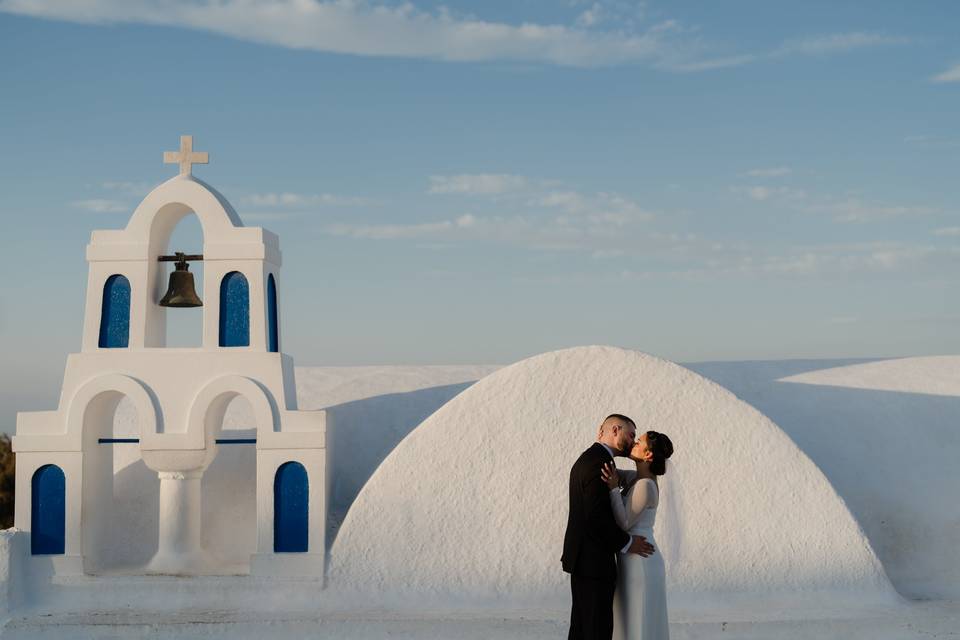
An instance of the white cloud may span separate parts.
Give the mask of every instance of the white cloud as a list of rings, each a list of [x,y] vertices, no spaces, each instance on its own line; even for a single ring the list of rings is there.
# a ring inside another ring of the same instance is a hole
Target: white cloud
[[[416,7],[413,3],[382,0],[223,0],[200,2],[185,0],[85,0],[71,3],[57,0],[0,0],[0,11],[43,18],[95,24],[121,23],[159,25],[201,30],[268,45],[352,55],[415,58],[460,62],[503,60],[580,67],[638,64],[672,72],[697,72],[746,64],[758,59],[793,54],[823,54],[848,51],[864,47],[907,43],[909,38],[864,32],[825,35],[788,41],[772,53],[723,53],[707,45],[698,29],[669,19],[647,25],[642,21],[643,3],[595,2],[581,12],[573,24],[507,23],[487,21],[442,7],[432,11]]]
[[[578,26],[587,27],[591,27],[596,25],[604,19],[604,10],[599,2],[594,2],[591,7],[583,11],[577,18],[576,22]]]
[[[241,216],[242,220],[247,223],[252,222],[268,222],[296,218],[301,216],[304,212],[291,212],[287,211],[281,212],[271,211],[273,212],[244,212]]]
[[[756,186],[752,187],[748,187],[746,190],[747,195],[752,199],[759,201],[766,200],[777,193],[777,190],[761,186]]]
[[[755,186],[731,186],[731,191],[759,202],[770,202],[795,209],[806,213],[827,215],[836,223],[863,223],[894,218],[932,216],[942,214],[943,210],[933,206],[893,204],[867,201],[855,196],[848,196],[840,198],[828,195],[808,194],[805,190],[788,187],[771,187],[759,185]]]
[[[401,239],[441,236],[460,229],[467,229],[475,226],[476,220],[472,215],[466,214],[454,220],[444,220],[436,222],[412,224],[341,224],[331,225],[326,228],[326,232],[332,235],[366,239],[376,239],[380,240]]]
[[[941,135],[934,135],[925,134],[921,135],[908,135],[903,138],[904,143],[908,144],[917,148],[926,149],[950,149],[960,147],[960,141]]]
[[[759,185],[754,186],[737,186],[731,187],[732,192],[743,195],[753,200],[761,202],[773,199],[790,200],[798,200],[804,198],[807,194],[802,190],[786,187],[770,187]]]
[[[943,213],[940,209],[934,207],[915,205],[895,205],[866,202],[858,198],[848,198],[841,200],[828,199],[822,202],[804,206],[804,210],[813,213],[827,213],[837,222],[854,223],[860,223],[892,218],[929,216]]]
[[[902,45],[911,43],[913,39],[910,38],[879,33],[859,32],[829,34],[786,40],[775,55],[795,54],[808,55],[822,55],[846,52],[858,49],[881,46]]]
[[[268,207],[291,208],[323,206],[360,206],[376,204],[374,200],[368,198],[332,195],[333,194],[302,194],[286,192],[280,193],[267,193],[251,194],[243,197],[239,200],[240,204],[256,207]]]
[[[448,176],[435,175],[429,177],[430,183],[429,194],[495,195],[522,190],[528,186],[528,179],[522,176],[507,174],[461,174]]]
[[[405,2],[397,4],[367,0],[223,0],[199,3],[182,0],[87,0],[83,2],[61,2],[54,0],[1,0],[0,9],[4,12],[85,23],[129,23],[173,26],[209,31],[245,40],[291,48],[370,56],[391,56],[456,61],[511,60],[573,66],[588,66],[641,63],[667,69],[680,65],[696,64],[703,57],[701,44],[694,38],[689,38],[669,20],[640,31],[632,28],[598,31],[583,27],[535,23],[507,24],[456,15],[445,7],[432,12]]]
[[[72,206],[92,212],[97,213],[109,213],[132,212],[132,207],[126,203],[117,200],[107,199],[88,199],[71,202]]]
[[[670,70],[678,72],[687,72],[691,73],[744,65],[756,60],[760,57],[752,53],[692,61],[688,62],[676,62],[671,65]]]
[[[746,177],[764,178],[765,177],[780,177],[792,174],[792,169],[784,166],[779,167],[763,168],[759,168],[746,171],[742,175]]]
[[[932,77],[930,80],[935,83],[945,83],[960,82],[960,62],[952,67],[941,73]]]
[[[941,237],[953,237],[960,236],[960,227],[948,227],[944,228],[941,228],[934,231],[934,235]]]
[[[686,266],[674,269],[654,270],[626,270],[623,275],[632,279],[669,278],[707,280],[719,277],[774,277],[807,278],[830,277],[838,275],[873,274],[939,273],[960,266],[960,248],[938,248],[929,246],[879,242],[848,245],[828,245],[786,248],[777,253],[770,253],[764,247],[754,246],[725,247],[721,245],[712,248],[708,243],[686,249],[688,257]]]

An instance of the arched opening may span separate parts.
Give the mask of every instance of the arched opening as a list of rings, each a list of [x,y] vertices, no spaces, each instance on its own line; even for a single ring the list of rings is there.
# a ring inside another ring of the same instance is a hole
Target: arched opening
[[[65,546],[65,513],[66,509],[65,492],[65,476],[61,468],[51,464],[40,467],[33,475],[31,489],[32,500],[31,509],[31,554],[36,555],[64,554]]]
[[[308,552],[308,505],[309,489],[307,473],[302,464],[292,461],[280,466],[276,472],[274,486],[274,552]]]
[[[159,482],[155,473],[149,471],[141,459],[140,448],[140,426],[142,421],[131,399],[118,390],[106,390],[94,396],[83,410],[83,466],[81,536],[83,546],[84,568],[87,573],[114,572],[137,572],[157,549],[158,529]]]
[[[219,347],[236,347],[249,346],[249,317],[249,287],[246,277],[240,272],[234,271],[225,275],[221,282],[220,299]]]
[[[203,327],[203,306],[193,308],[163,308],[166,315],[166,347],[198,347],[202,345]],[[189,212],[178,221],[171,234],[164,254],[171,255],[176,252],[182,252],[186,254],[203,254],[203,230],[199,219],[195,213]],[[199,296],[203,298],[204,286],[204,261],[190,261],[189,270],[194,276],[195,288]],[[170,274],[175,268],[175,262],[162,263],[161,275],[162,289],[154,302],[158,302],[166,290]]]
[[[217,454],[202,477],[202,546],[220,562],[243,573],[256,549],[257,538],[256,479],[256,423],[250,402],[242,395],[234,395],[227,405],[222,418],[222,426],[210,424],[216,434]],[[213,415],[210,420],[216,420],[219,415]]]
[[[279,352],[279,336],[278,313],[277,290],[274,274],[269,274],[267,284],[268,343],[268,352]]]
[[[127,348],[129,343],[129,328],[131,291],[129,281],[124,275],[114,274],[107,279],[104,285],[103,291],[99,343],[99,348]]]

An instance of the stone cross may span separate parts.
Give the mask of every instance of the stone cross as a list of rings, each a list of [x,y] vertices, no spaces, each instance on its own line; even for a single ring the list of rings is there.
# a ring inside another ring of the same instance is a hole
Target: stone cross
[[[180,137],[180,148],[179,152],[171,151],[164,152],[164,163],[179,163],[180,175],[192,175],[192,164],[207,164],[209,161],[208,152],[194,152],[192,148],[192,136],[186,135]]]

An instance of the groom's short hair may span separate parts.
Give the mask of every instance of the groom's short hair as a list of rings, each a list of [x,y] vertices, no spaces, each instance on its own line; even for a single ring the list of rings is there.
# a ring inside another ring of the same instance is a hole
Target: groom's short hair
[[[631,425],[636,428],[635,422],[630,418],[622,414],[615,413],[607,416],[602,423],[604,426],[610,419],[615,419],[623,421]]]

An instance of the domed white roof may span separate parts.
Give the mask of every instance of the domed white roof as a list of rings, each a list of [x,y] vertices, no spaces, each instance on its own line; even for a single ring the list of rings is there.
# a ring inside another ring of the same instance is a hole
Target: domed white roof
[[[607,347],[582,347],[538,355],[491,374],[446,404],[403,440],[372,476],[350,509],[331,550],[329,577],[331,587],[368,592],[509,601],[515,604],[547,602],[564,606],[570,588],[559,564],[567,510],[568,473],[577,456],[594,442],[598,425],[608,413],[623,413],[636,420],[639,432],[652,429],[669,434],[676,448],[663,488],[655,536],[667,561],[668,582],[672,593],[851,591],[887,600],[894,592],[860,527],[821,472],[773,422],[725,389],[680,366],[642,353]]]

